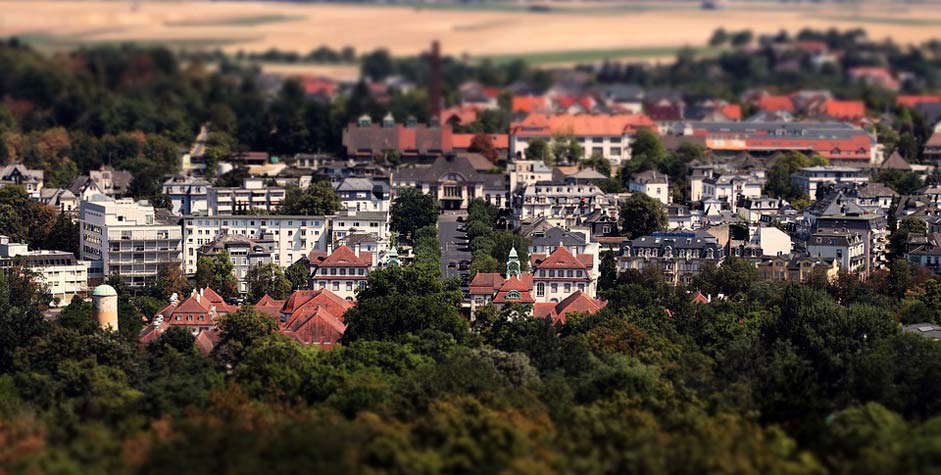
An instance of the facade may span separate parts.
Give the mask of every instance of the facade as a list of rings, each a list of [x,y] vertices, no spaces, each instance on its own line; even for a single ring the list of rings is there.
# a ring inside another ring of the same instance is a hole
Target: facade
[[[67,305],[74,296],[84,297],[87,293],[88,287],[88,264],[77,260],[73,253],[61,251],[39,250],[29,251],[27,244],[11,243],[7,236],[0,236],[0,270],[4,270],[14,267],[21,267],[37,273],[37,282],[45,286],[47,290],[60,305]]]
[[[629,159],[631,139],[639,129],[644,128],[657,131],[657,124],[649,117],[642,114],[544,114],[539,112],[528,114],[523,120],[510,124],[510,156],[516,159],[524,159],[529,142],[536,139],[550,141],[555,136],[572,136],[582,145],[585,157],[599,155],[609,160],[615,169]]]
[[[624,243],[618,260],[618,271],[622,272],[631,269],[641,270],[651,266],[659,269],[667,282],[689,284],[701,271],[707,265],[718,265],[725,257],[723,248],[716,237],[703,232],[696,233],[657,233],[653,235],[641,237]]]
[[[713,199],[726,201],[734,211],[739,200],[744,199],[756,199],[762,197],[762,190],[765,183],[764,178],[751,175],[729,175],[723,174],[702,180],[702,199]]]
[[[186,216],[182,218],[183,256],[184,273],[191,275],[195,273],[199,249],[223,236],[240,236],[248,239],[273,241],[274,245],[271,261],[282,267],[287,267],[316,249],[325,249],[329,238],[329,216],[268,216],[220,215],[218,216]]]
[[[211,184],[204,179],[179,174],[166,181],[163,185],[163,193],[169,200],[172,206],[171,211],[177,215],[198,215],[209,214],[209,191]]]
[[[93,280],[114,274],[121,276],[127,284],[133,287],[141,287],[154,278],[161,266],[181,266],[183,237],[177,218],[161,215],[146,201],[137,202],[129,198],[115,199],[102,195],[97,195],[90,200],[82,202],[80,208],[80,256],[82,260],[92,261],[89,278]]]
[[[534,185],[527,186],[524,191],[515,210],[518,220],[533,220],[539,218],[546,218],[555,222],[571,226],[580,218],[587,217],[598,211],[617,217],[617,201],[615,197],[607,195],[594,185],[588,184],[575,184],[564,182],[539,182]]]
[[[467,209],[471,200],[478,198],[485,199],[499,208],[506,207],[509,202],[509,184],[507,175],[481,173],[474,167],[466,156],[440,156],[430,165],[404,167],[392,174],[392,186],[395,191],[407,188],[414,188],[435,197],[445,210]]]
[[[812,257],[835,260],[839,262],[839,266],[841,270],[852,273],[860,273],[865,272],[867,265],[867,260],[865,244],[860,234],[852,233],[843,233],[821,232],[812,235],[806,245],[808,254]]]
[[[190,295],[182,300],[171,298],[170,303],[161,309],[155,317],[154,324],[166,322],[167,326],[180,326],[189,330],[195,335],[201,332],[213,330],[220,317],[238,310],[237,306],[227,304],[219,294],[207,287],[202,289],[194,289]]]
[[[12,164],[0,167],[0,187],[13,185],[22,186],[27,192],[32,199],[39,199],[40,193],[43,187],[44,177],[44,171],[31,169],[21,164]]]
[[[941,163],[941,130],[935,130],[923,146],[922,155],[923,159],[936,164]]]
[[[242,187],[210,187],[208,191],[208,210],[210,215],[221,215],[250,214],[254,212],[277,213],[286,195],[286,190],[278,186],[268,186],[265,178],[245,178]]]
[[[550,254],[536,254],[530,255],[530,265],[534,287],[533,296],[537,303],[559,303],[576,291],[580,291],[591,296],[595,295],[597,275],[597,259],[587,254],[574,254],[564,246],[559,246]]]
[[[40,191],[39,202],[45,205],[56,208],[60,213],[64,213],[73,216],[78,213],[80,203],[80,199],[68,189],[58,188],[44,188]]]
[[[197,262],[199,257],[217,255],[223,252],[227,253],[233,266],[233,272],[238,282],[238,292],[243,295],[249,292],[246,276],[249,270],[254,267],[271,263],[274,253],[275,241],[271,239],[254,239],[239,235],[223,235],[200,247],[197,252]]]
[[[336,192],[343,208],[352,212],[370,211],[375,212],[389,212],[391,205],[391,196],[389,184],[382,181],[365,178],[345,178],[336,186]]]
[[[864,173],[862,169],[850,167],[824,166],[816,166],[802,169],[791,177],[791,182],[796,185],[805,193],[811,197],[817,196],[817,189],[820,185],[834,183],[864,184],[869,182],[869,177]]]
[[[658,200],[665,205],[671,204],[672,198],[669,183],[669,179],[667,175],[652,170],[636,174],[631,177],[628,188],[631,193],[644,193],[650,197]]]
[[[736,153],[745,152],[768,155],[781,151],[799,151],[811,154],[818,154],[828,159],[832,163],[857,164],[861,166],[877,165],[883,161],[883,151],[876,138],[863,129],[849,124],[838,122],[787,122],[765,121],[745,121],[743,122],[688,122],[681,125],[681,135],[705,137],[707,149],[720,153]]]
[[[887,260],[887,253],[886,246],[888,242],[887,219],[884,215],[860,212],[848,207],[846,210],[838,213],[824,215],[816,219],[816,232],[831,233],[848,233],[859,234],[863,242],[866,261],[866,265],[860,273],[865,277],[871,272],[885,267]]]
[[[744,198],[737,203],[736,212],[743,220],[750,224],[754,224],[763,221],[763,217],[769,217],[776,216],[781,208],[781,201],[776,198],[762,197],[752,198]]]
[[[553,177],[552,169],[546,165],[543,161],[535,160],[517,160],[508,165],[510,180],[510,193],[521,193],[525,187],[533,185],[540,182],[548,182],[552,181]]]
[[[328,290],[341,298],[351,302],[355,300],[356,292],[366,287],[369,272],[378,265],[376,253],[362,251],[358,245],[351,248],[344,245],[334,249],[329,245],[326,252],[314,251],[310,253],[309,261],[311,266],[311,281],[313,290]]]
[[[941,234],[932,232],[926,234],[922,233],[911,233],[906,244],[907,249],[904,257],[912,264],[926,269],[935,275],[941,274]]]
[[[349,124],[343,131],[342,142],[348,157],[371,158],[393,152],[404,158],[421,157],[431,157],[453,153],[453,134],[450,126],[442,126],[436,122],[430,125],[419,124],[412,118],[408,118],[405,124],[397,124],[391,114],[387,114],[379,124],[374,124],[369,116],[362,116],[354,123]]]

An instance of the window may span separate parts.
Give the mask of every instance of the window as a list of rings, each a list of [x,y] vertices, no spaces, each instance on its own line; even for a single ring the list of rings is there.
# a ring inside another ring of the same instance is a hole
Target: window
[[[549,275],[547,275],[551,278],[556,276],[555,271],[556,270],[549,270]]]
[[[550,289],[552,293],[558,293],[558,284],[556,283],[552,283]]]
[[[592,151],[591,155],[603,155],[603,147],[592,147]]]
[[[544,296],[545,294],[545,284],[543,283],[537,283],[536,286],[536,292],[537,296]]]
[[[325,289],[326,285],[326,281],[320,281],[319,286],[320,289]]]
[[[506,300],[518,301],[521,297],[520,292],[515,290],[512,290],[507,293]]]
[[[353,289],[353,282],[348,281],[347,283],[346,281],[346,291],[352,291]]]
[[[620,156],[621,154],[621,148],[619,147],[611,147],[609,151],[609,154],[612,156]]]
[[[333,284],[332,287],[333,291],[339,291],[339,281],[333,281],[332,284]]]
[[[564,292],[567,294],[571,293],[571,284],[569,283],[565,283],[564,286]]]

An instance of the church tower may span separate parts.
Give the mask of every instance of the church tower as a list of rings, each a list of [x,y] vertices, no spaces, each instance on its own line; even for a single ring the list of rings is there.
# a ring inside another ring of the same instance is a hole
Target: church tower
[[[517,251],[514,246],[510,252],[508,258],[507,265],[506,278],[508,279],[515,275],[519,279],[521,272],[521,267]]]

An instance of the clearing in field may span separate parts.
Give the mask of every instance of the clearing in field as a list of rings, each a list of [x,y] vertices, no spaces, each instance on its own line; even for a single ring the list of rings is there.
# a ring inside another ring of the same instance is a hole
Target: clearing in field
[[[499,61],[522,59],[538,64],[555,64],[608,59],[636,59],[657,60],[673,56],[679,47],[702,48],[716,27],[731,30],[751,29],[757,33],[772,33],[783,29],[795,32],[803,28],[865,28],[874,39],[891,38],[900,43],[920,42],[941,35],[941,5],[918,5],[804,4],[752,1],[729,2],[724,10],[705,11],[698,8],[699,2],[569,2],[551,5],[548,11],[534,12],[528,6],[514,3],[455,5],[356,5],[184,0],[158,2],[29,0],[0,0],[0,36],[18,35],[44,49],[61,50],[83,45],[131,42],[166,45],[181,49],[222,49],[226,51],[263,51],[274,48],[305,53],[323,44],[338,49],[349,45],[361,52],[383,47],[398,55],[410,55],[425,50],[433,39],[441,40],[445,53],[472,59],[489,58]]]

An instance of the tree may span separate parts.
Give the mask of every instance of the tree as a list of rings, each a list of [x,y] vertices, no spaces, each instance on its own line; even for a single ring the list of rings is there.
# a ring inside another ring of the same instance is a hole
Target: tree
[[[595,154],[580,163],[581,167],[594,169],[596,171],[607,177],[611,177],[611,162],[599,154]]]
[[[323,180],[311,184],[307,189],[302,191],[297,187],[291,186],[287,188],[284,201],[282,203],[280,212],[286,215],[319,216],[334,214],[341,208],[341,204],[334,188],[329,181]]]
[[[199,289],[207,287],[211,288],[224,298],[228,299],[234,297],[238,294],[237,281],[233,273],[234,267],[226,250],[214,255],[199,257],[197,261],[197,268],[195,276],[196,285]]]
[[[356,306],[347,311],[344,317],[347,328],[343,338],[344,344],[360,340],[401,340],[410,334],[419,334],[429,331],[439,331],[452,336],[458,341],[463,340],[467,330],[467,324],[458,311],[462,298],[461,290],[446,288],[437,273],[414,266],[385,268],[369,273],[367,287],[358,294]]]
[[[667,226],[667,217],[661,202],[642,193],[636,193],[620,204],[620,225],[624,236],[630,239],[636,238],[665,230]]]
[[[390,213],[390,227],[399,235],[410,241],[415,233],[419,228],[436,224],[439,210],[437,200],[432,196],[413,188],[407,188],[398,194],[393,202]]]
[[[876,403],[868,403],[863,406],[849,408],[832,415],[828,423],[826,438],[825,463],[836,473],[870,474],[903,473],[909,468],[908,453],[909,430],[904,420],[897,414]]]
[[[302,259],[295,262],[286,269],[284,273],[287,278],[291,283],[292,290],[300,290],[307,289],[308,287],[310,272],[309,263],[306,259]]]
[[[483,133],[479,133],[474,135],[468,150],[471,152],[478,153],[485,157],[492,163],[496,163],[499,158],[499,155],[493,143],[493,139],[490,135]]]
[[[286,299],[291,292],[292,288],[292,283],[284,274],[280,267],[277,264],[271,263],[253,266],[247,273],[245,278],[248,289],[248,297],[250,302],[257,302],[266,294],[277,300],[281,300]]]
[[[542,161],[551,164],[551,157],[549,144],[546,140],[537,138],[530,141],[525,152],[527,160]]]
[[[654,169],[658,169],[667,157],[667,151],[660,138],[656,133],[646,128],[641,128],[631,141],[630,145],[631,153],[631,159],[625,166],[626,171],[625,176],[638,172]]]
[[[617,283],[617,267],[614,252],[612,251],[604,251],[601,260],[599,267],[600,275],[598,283],[598,292],[614,288]]]
[[[890,239],[889,248],[893,255],[903,257],[906,252],[906,244],[911,233],[916,233],[925,234],[927,231],[927,224],[923,219],[913,216],[907,216],[900,221],[896,230],[891,234]]]
[[[221,318],[218,324],[220,337],[219,341],[212,353],[221,360],[231,364],[237,364],[255,343],[275,334],[278,327],[277,322],[271,318],[254,310],[251,306],[244,305],[235,312],[230,313]]]
[[[79,226],[77,222],[63,212],[59,212],[48,236],[42,246],[43,249],[64,251],[73,253],[77,256],[79,253],[79,245],[80,237]]]
[[[170,264],[162,264],[158,269],[157,276],[155,280],[147,285],[150,289],[149,294],[155,298],[165,301],[175,294],[181,299],[189,293],[192,287],[183,272],[181,266]]]
[[[714,47],[720,47],[724,45],[728,40],[729,36],[725,29],[720,27],[715,30],[714,31],[709,41],[709,46]]]

